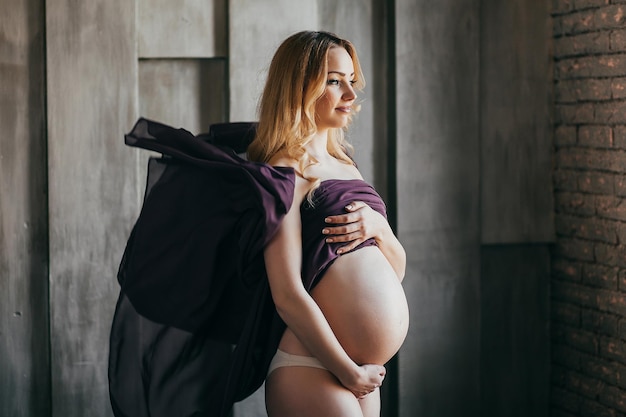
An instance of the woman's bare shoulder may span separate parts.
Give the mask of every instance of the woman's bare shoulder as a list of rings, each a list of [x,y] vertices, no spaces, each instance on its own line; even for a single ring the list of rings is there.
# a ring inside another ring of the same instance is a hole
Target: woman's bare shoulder
[[[300,171],[300,166],[298,161],[288,156],[284,153],[279,153],[272,157],[268,162],[269,165],[276,166],[293,168],[295,172],[295,182],[294,205],[298,205],[302,202],[312,185],[311,181],[303,177]]]
[[[296,169],[298,165],[298,161],[289,156],[285,151],[279,151],[270,158],[268,164],[273,166],[288,167]]]

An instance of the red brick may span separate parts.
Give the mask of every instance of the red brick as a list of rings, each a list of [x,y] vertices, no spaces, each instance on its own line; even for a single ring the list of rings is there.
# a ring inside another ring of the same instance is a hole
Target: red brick
[[[588,398],[595,398],[598,394],[603,388],[605,384],[601,381],[597,379],[588,377],[584,375],[580,374],[576,372],[569,372],[567,376],[567,383],[566,387],[571,390],[580,394]]]
[[[578,186],[580,191],[596,194],[607,194],[612,195],[614,192],[615,175],[611,174],[596,172],[585,172],[578,177],[579,181]]]
[[[620,245],[626,243],[626,223],[619,221],[609,221],[612,223],[617,235],[618,239],[618,241]]]
[[[626,267],[626,247],[623,245],[611,245],[600,243],[594,243],[594,254],[596,261],[602,264],[610,266]]]
[[[595,200],[593,196],[586,194],[556,191],[555,196],[555,204],[556,212],[559,213],[572,214],[586,216],[591,216],[595,214]]]
[[[573,79],[571,80],[563,80],[555,82],[555,103],[575,103],[579,101],[576,88],[578,80]]]
[[[613,224],[597,219],[574,216],[563,214],[559,214],[555,219],[556,232],[558,236],[575,237],[583,239],[590,240],[612,244],[617,244],[617,233],[613,228]]]
[[[618,387],[606,385],[599,395],[599,399],[601,403],[613,408],[622,412],[626,412],[626,392]]]
[[[620,196],[626,196],[626,176],[623,175],[619,175],[615,177],[615,195]]]
[[[621,99],[626,98],[626,78],[612,78],[611,81],[611,99]]]
[[[596,10],[594,16],[594,20],[593,24],[595,28],[599,29],[604,28],[623,28],[626,23],[626,6],[620,5],[612,5],[610,6],[601,8]]]
[[[626,29],[618,29],[611,32],[609,36],[610,50],[614,52],[617,52],[626,50]]]
[[[560,258],[582,261],[594,261],[594,254],[595,250],[594,245],[592,242],[575,239],[563,238],[558,238],[555,247],[555,255]]]
[[[550,377],[553,384],[560,387],[565,387],[567,383],[567,376],[571,370],[565,367],[556,364],[552,366],[551,373]]]
[[[564,34],[569,34],[585,32],[593,30],[595,21],[594,16],[594,10],[577,12],[555,18],[555,21],[558,21],[559,33]]]
[[[620,197],[606,196],[596,196],[596,211],[598,216],[610,219],[618,220],[622,221],[626,221],[626,199]]]
[[[618,316],[602,312],[586,309],[582,310],[581,318],[582,328],[586,330],[605,335],[612,336],[618,336]]]
[[[588,125],[586,126],[580,126],[578,132],[578,145],[601,148],[611,148],[613,145],[613,131],[611,127],[607,126]]]
[[[556,106],[556,119],[558,124],[591,124],[595,122],[594,107],[593,103],[583,103],[581,104],[561,104]]]
[[[550,398],[551,404],[568,411],[573,412],[577,414],[580,408],[581,400],[580,396],[569,391],[562,389],[553,387]]]
[[[606,171],[613,171],[618,173],[622,173],[626,172],[626,152],[622,151],[597,149],[565,148],[561,148],[556,151],[556,166],[560,168],[592,169]]]
[[[560,214],[555,217],[555,228],[557,236],[574,237],[583,237],[584,239],[586,233],[581,233],[580,228],[582,227],[584,230],[584,223],[578,218],[574,218],[571,216],[563,214]]]
[[[626,126],[615,126],[613,134],[614,140],[614,147],[622,149],[626,149]]]
[[[563,302],[553,301],[551,307],[551,316],[553,321],[575,327],[581,327],[581,310],[580,306],[575,305]]]
[[[621,340],[610,337],[604,337],[600,339],[600,356],[607,359],[618,362],[622,364],[626,363],[626,344]],[[621,378],[616,381],[614,385],[617,385],[621,380],[621,383],[626,383],[626,373],[625,367],[614,364],[614,368],[619,369]],[[617,334],[617,318],[615,318],[615,331]]]
[[[622,318],[620,321],[619,328],[619,336],[622,340],[626,340],[626,318]],[[626,374],[625,377],[626,379]]]
[[[612,84],[610,79],[605,79],[586,78],[582,79],[568,79],[557,82],[555,90],[557,103],[571,103],[579,101],[594,101],[607,100],[612,98]]]
[[[626,293],[614,291],[597,289],[594,293],[596,300],[597,309],[609,312],[617,315],[624,316],[626,315]],[[626,361],[626,356],[621,360]],[[624,353],[626,353],[625,349]]]
[[[577,130],[575,126],[559,126],[555,131],[555,145],[560,146],[575,145],[577,138]]]
[[[586,77],[609,77],[626,75],[626,55],[622,54],[615,54],[611,55],[587,56],[563,59],[557,62],[556,69],[557,79],[585,78]]]
[[[609,0],[575,0],[574,4],[574,8],[578,10],[586,8],[597,7],[607,5],[609,4]]]
[[[562,365],[566,368],[572,370],[580,370],[581,364],[581,359],[582,353],[577,350],[565,345],[557,343],[554,343],[551,348],[552,362]]]
[[[595,123],[604,124],[626,124],[626,101],[621,101],[619,102],[610,102],[596,103],[594,111],[595,117],[594,116]]]
[[[582,273],[583,283],[594,287],[598,287],[610,289],[617,289],[618,273],[618,268],[595,264],[587,264],[583,266]]]
[[[619,380],[619,376],[616,368],[612,363],[586,355],[582,358],[581,363],[582,373],[589,376],[610,384],[617,385]]]
[[[573,0],[553,0],[552,3],[552,13],[555,14],[560,14],[569,12],[574,9],[573,8]]]
[[[586,399],[582,401],[580,409],[580,417],[619,417],[615,410],[598,403],[595,399],[593,400]]]
[[[564,169],[556,169],[553,174],[554,186],[555,190],[562,191],[578,191],[578,175],[576,171]],[[624,183],[624,191],[626,194],[626,177]]]
[[[555,57],[559,58],[578,55],[594,53],[604,53],[610,51],[610,33],[605,31],[601,32],[592,32],[570,36],[566,36],[555,39]]]
[[[564,280],[575,282],[578,282],[582,280],[582,273],[581,275],[582,268],[581,264],[577,262],[573,262],[562,259],[554,259],[552,262],[552,275],[557,278]]]
[[[577,96],[578,100],[594,100],[592,101],[606,100],[611,98],[611,85],[610,80],[606,79],[586,79],[576,80],[577,88]]]
[[[597,308],[598,298],[597,293],[602,290],[598,290],[590,289],[580,284],[553,280],[552,283],[552,299],[558,301],[582,306],[592,308]]]

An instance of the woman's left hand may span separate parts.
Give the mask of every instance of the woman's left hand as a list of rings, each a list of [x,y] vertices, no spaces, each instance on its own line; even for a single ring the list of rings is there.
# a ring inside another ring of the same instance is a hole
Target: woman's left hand
[[[339,215],[329,216],[325,220],[328,225],[321,232],[329,237],[325,240],[330,243],[349,242],[337,249],[337,254],[345,253],[353,249],[363,242],[370,238],[380,241],[384,233],[390,228],[386,218],[362,201],[354,201],[345,207],[347,213]],[[339,226],[331,226],[334,224],[339,224]]]

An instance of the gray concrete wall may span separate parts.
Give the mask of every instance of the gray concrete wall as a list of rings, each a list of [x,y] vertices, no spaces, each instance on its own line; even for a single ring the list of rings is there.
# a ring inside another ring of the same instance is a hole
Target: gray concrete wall
[[[386,196],[390,212],[409,257],[405,288],[411,305],[410,333],[387,382],[385,417],[428,415],[509,415],[526,394],[528,415],[541,415],[545,394],[547,339],[519,341],[545,324],[547,281],[542,280],[547,266],[545,242],[551,240],[549,43],[542,41],[549,32],[547,4],[522,0],[506,3],[488,0],[396,1],[394,8],[382,0],[365,0],[300,2],[281,0],[271,5],[247,0],[186,1],[184,7],[171,8],[161,0],[115,1],[94,5],[65,0],[0,2],[5,13],[0,17],[1,124],[0,165],[0,416],[110,416],[106,386],[107,338],[117,291],[115,275],[122,249],[141,202],[146,156],[123,146],[122,136],[140,114],[199,132],[215,121],[255,120],[257,102],[271,56],[281,40],[297,30],[326,29],[352,40],[358,49],[368,84],[361,97],[363,108],[350,134],[361,171]],[[261,395],[237,407],[236,417],[264,415]],[[499,389],[500,402],[479,393],[481,389]],[[508,264],[520,266],[513,275],[506,270]],[[511,338],[499,337],[506,327]]]
[[[437,2],[398,0],[395,8],[397,143],[397,188],[398,234],[409,256],[404,286],[409,302],[411,323],[407,339],[399,354],[400,390],[399,407],[401,416],[476,416],[479,409],[480,276],[479,147],[478,81],[479,77],[479,0],[445,0]]]
[[[547,245],[494,245],[484,246],[481,251],[481,332],[480,336],[481,350],[480,363],[481,417],[547,417],[549,412],[550,354],[548,319],[550,310],[549,304],[550,254]]]
[[[480,76],[481,178],[482,242],[489,244],[533,242],[549,242],[554,240],[553,197],[551,176],[552,168],[552,78],[550,1],[513,0],[505,2],[494,0],[481,0],[481,72]]]
[[[51,0],[46,3],[48,145],[50,325],[51,342],[52,416],[111,416],[107,387],[108,336],[118,287],[115,277],[128,234],[138,210],[142,191],[138,183],[137,153],[124,146],[122,137],[137,117],[137,69],[135,3],[122,0],[109,1],[96,4],[78,3],[68,0]]]
[[[49,343],[48,330],[48,267],[46,163],[45,99],[44,9],[42,0],[21,1],[18,8],[12,0],[0,0],[0,129],[0,416],[24,417],[49,415],[50,409]]]
[[[523,0],[503,1],[481,0],[481,101],[480,106],[481,128],[481,240],[484,245],[481,251],[481,416],[547,416],[549,387],[549,290],[550,270],[549,243],[554,240],[552,173],[552,76],[550,3]]]

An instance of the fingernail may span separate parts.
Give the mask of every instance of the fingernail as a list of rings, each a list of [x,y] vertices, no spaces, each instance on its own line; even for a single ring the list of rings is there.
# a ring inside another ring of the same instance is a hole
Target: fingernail
[[[329,230],[327,229],[323,229],[322,232],[324,234],[328,234],[329,232]]]
[[[326,222],[330,223],[331,221],[331,220],[328,216],[326,219],[325,217],[325,222]]]
[[[333,239],[331,238],[329,238],[327,239],[326,240],[327,243],[332,243],[333,241]]]
[[[337,252],[337,254],[339,254],[343,253],[343,249],[338,249]]]
[[[345,207],[347,210],[352,210],[353,206],[350,204]]]

